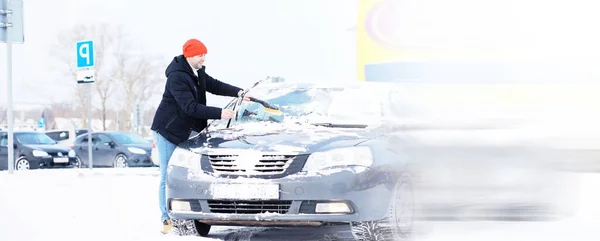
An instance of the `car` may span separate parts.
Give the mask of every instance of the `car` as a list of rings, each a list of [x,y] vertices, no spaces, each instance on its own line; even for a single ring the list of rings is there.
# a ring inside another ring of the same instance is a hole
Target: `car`
[[[15,170],[45,169],[56,168],[72,168],[77,166],[79,161],[76,156],[74,150],[64,145],[59,144],[44,133],[32,131],[16,131],[13,136],[14,144],[14,150]],[[8,170],[8,132],[0,132],[0,170]]]
[[[72,129],[68,130],[50,130],[45,132],[49,137],[56,141],[60,144],[66,145],[72,147],[74,142],[77,137],[88,132],[88,129]]]
[[[360,240],[404,240],[411,235],[414,210],[413,185],[408,159],[402,155],[402,146],[397,144],[401,131],[384,122],[390,114],[385,106],[390,91],[386,86],[361,84],[344,86],[304,83],[279,83],[259,85],[248,93],[268,103],[271,108],[266,108],[258,102],[244,102],[234,109],[238,116],[231,120],[215,120],[204,130],[178,145],[169,162],[166,186],[167,208],[177,234],[207,236],[213,225],[272,226],[291,226],[350,225],[353,236]],[[235,108],[235,101],[231,101],[225,108]]]
[[[138,167],[150,167],[154,166],[151,157],[152,144],[136,133],[116,131],[104,131],[102,132],[92,132],[92,155],[94,167],[113,167],[117,168]],[[85,134],[77,137],[74,143],[74,149],[78,157],[81,161],[81,167],[89,167],[88,138],[89,134]]]

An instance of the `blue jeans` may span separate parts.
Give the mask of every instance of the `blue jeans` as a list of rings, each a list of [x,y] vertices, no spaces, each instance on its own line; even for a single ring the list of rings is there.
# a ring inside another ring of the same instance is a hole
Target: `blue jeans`
[[[153,131],[154,140],[156,145],[159,157],[160,165],[160,174],[159,197],[159,205],[162,215],[162,220],[168,220],[169,218],[166,206],[167,202],[166,197],[166,179],[168,163],[176,147],[176,145],[170,142],[157,132]]]

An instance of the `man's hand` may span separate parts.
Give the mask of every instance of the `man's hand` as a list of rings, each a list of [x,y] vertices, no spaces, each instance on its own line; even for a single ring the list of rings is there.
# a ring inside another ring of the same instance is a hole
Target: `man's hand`
[[[251,97],[253,96],[251,96],[246,94],[243,99],[243,100],[247,101],[251,101],[250,98]],[[238,97],[240,97],[242,95],[243,91],[244,90],[240,90],[238,93]]]
[[[234,117],[235,112],[231,110],[227,109],[222,109],[221,118],[222,119],[230,119]]]

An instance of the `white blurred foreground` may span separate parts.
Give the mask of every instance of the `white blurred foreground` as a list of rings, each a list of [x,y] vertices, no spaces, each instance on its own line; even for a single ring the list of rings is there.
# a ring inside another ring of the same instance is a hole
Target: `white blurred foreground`
[[[86,240],[102,240],[113,239],[126,241],[133,240],[324,240],[346,240],[349,236],[343,228],[323,228],[318,231],[311,229],[252,229],[242,228],[216,227],[210,238],[162,236],[159,232],[160,228],[156,190],[158,181],[158,168],[145,168],[144,169],[62,170],[40,170],[10,175],[6,172],[0,172],[0,240],[21,241],[85,239]],[[467,222],[445,222],[422,221],[417,223],[416,240],[432,241],[443,240],[521,240],[526,241],[547,240],[564,240],[591,241],[600,240],[597,230],[600,225],[600,205],[600,174],[571,174],[570,190],[573,195],[566,198],[573,201],[573,216],[551,221],[528,222],[471,221]]]

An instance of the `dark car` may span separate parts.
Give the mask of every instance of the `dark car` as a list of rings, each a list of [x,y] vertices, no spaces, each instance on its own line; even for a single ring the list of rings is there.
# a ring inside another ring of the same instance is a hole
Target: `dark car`
[[[267,109],[257,102],[244,102],[236,111],[240,118],[232,121],[228,129],[228,120],[216,120],[205,130],[179,145],[170,160],[167,181],[168,212],[173,221],[176,232],[183,234],[192,233],[204,236],[208,234],[212,225],[273,226],[318,226],[328,224],[351,224],[353,236],[361,240],[371,240],[376,236],[380,240],[403,240],[409,236],[412,229],[413,203],[411,174],[407,168],[407,158],[403,158],[398,131],[383,123],[386,113],[383,103],[389,93],[388,88],[366,88],[360,85],[352,87],[322,86],[307,84],[271,84],[253,89],[250,94],[280,108],[279,110]]]
[[[41,169],[50,168],[69,168],[76,167],[78,162],[75,152],[71,148],[59,144],[44,133],[36,132],[24,132],[18,131],[14,133],[14,150],[15,170]],[[0,170],[8,170],[8,132],[0,132]]]
[[[152,144],[137,134],[128,132],[92,132],[92,155],[94,167],[114,167],[118,168],[133,167],[152,167],[154,164],[151,159]],[[74,149],[81,162],[82,166],[89,166],[88,147],[88,134],[82,134],[75,139],[74,145]]]

